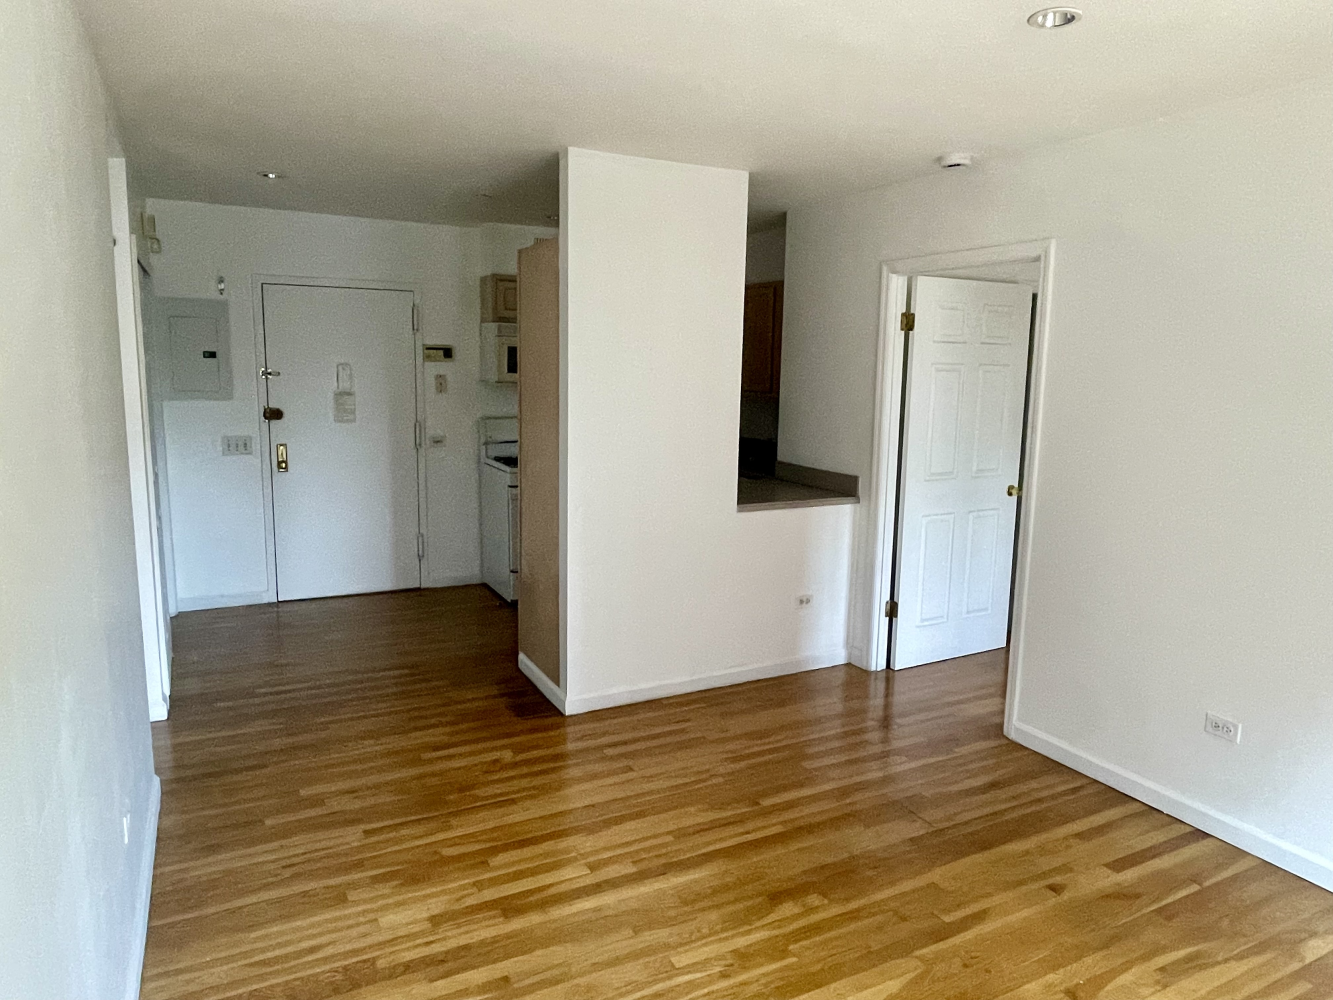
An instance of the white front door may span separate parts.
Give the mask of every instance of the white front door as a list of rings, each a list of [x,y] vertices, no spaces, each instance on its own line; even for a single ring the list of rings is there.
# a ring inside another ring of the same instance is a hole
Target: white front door
[[[264,283],[262,289],[267,405],[282,410],[282,418],[268,422],[278,600],[287,600],[420,587],[415,340],[412,321],[413,295],[403,291]]]
[[[1024,285],[920,276],[911,293],[916,328],[909,335],[903,422],[903,448],[898,511],[897,616],[892,628],[890,667],[897,669],[1003,647],[1007,637],[1017,499],[1008,488],[1018,485],[1033,291]]]

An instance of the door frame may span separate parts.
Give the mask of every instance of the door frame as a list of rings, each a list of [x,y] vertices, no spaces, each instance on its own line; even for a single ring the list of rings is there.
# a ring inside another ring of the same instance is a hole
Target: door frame
[[[266,364],[266,348],[263,308],[263,285],[283,285],[405,292],[412,294],[413,316],[415,421],[418,428],[415,448],[418,486],[418,531],[423,538],[429,538],[429,525],[425,460],[425,377],[422,351],[424,326],[419,288],[411,282],[330,278],[268,274],[251,274],[251,283],[255,360],[256,416],[260,424],[260,438],[263,442],[260,466],[265,534],[267,588],[264,599],[268,603],[277,603],[276,530],[274,521],[271,423],[263,419],[262,412],[266,398],[266,383],[258,374]],[[423,555],[420,561],[420,586],[425,588],[429,573],[429,545],[423,545]]]
[[[958,269],[1010,263],[1039,263],[1040,271],[1028,388],[1029,407],[1022,464],[1024,472],[1022,501],[1019,508],[1012,601],[1013,613],[1004,730],[1010,733],[1020,687],[1032,545],[1032,527],[1039,500],[1041,430],[1044,413],[1044,389],[1052,302],[1055,240],[1045,239],[886,261],[881,264],[880,314],[875,392],[871,484],[864,538],[856,548],[867,554],[858,581],[856,603],[866,623],[862,634],[868,669],[881,670],[887,667],[889,623],[883,612],[891,593],[898,498],[899,450],[904,382],[905,335],[897,319],[907,306],[909,279]]]
[[[122,156],[108,158],[112,250],[127,443],[127,460],[149,720],[155,722],[168,718],[171,682],[171,632],[168,582],[169,564],[165,564],[158,502],[159,490],[153,458],[154,433],[145,346],[145,330],[137,237],[133,234],[126,159]]]

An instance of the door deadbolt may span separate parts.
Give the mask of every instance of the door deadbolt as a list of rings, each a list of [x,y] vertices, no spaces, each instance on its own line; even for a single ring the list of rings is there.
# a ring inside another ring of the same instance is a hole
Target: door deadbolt
[[[282,409],[277,407],[265,406],[262,412],[263,419],[270,421],[280,420],[283,419],[284,414]]]
[[[285,473],[288,469],[288,456],[287,445],[283,443],[276,444],[276,471]]]

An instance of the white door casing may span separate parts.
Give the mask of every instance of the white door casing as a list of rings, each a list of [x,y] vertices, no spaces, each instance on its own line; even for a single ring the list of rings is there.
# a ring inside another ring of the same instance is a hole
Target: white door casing
[[[169,707],[171,655],[171,627],[166,598],[166,571],[162,558],[158,504],[152,454],[146,356],[135,238],[131,230],[126,160],[117,156],[107,160],[111,204],[112,254],[115,280],[126,428],[127,457],[149,714],[151,722],[167,718]]]
[[[903,419],[903,455],[898,510],[897,619],[893,622],[890,667],[898,669],[1005,646],[1007,638],[1017,500],[1007,489],[1018,484],[1033,291],[1024,285],[933,277],[916,277],[911,300],[916,325],[909,339]]]
[[[272,484],[272,504],[278,600],[287,600],[413,588],[421,586],[416,352],[411,291],[276,283],[261,285],[265,369],[280,373],[266,380],[268,405],[283,410],[283,418],[268,423],[267,445]],[[279,472],[275,456],[277,445],[286,445],[287,470]]]

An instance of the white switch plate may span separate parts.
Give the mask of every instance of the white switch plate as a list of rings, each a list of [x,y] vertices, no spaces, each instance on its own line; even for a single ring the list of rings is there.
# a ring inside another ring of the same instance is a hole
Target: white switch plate
[[[1209,734],[1236,744],[1241,742],[1241,724],[1237,722],[1212,713],[1206,713],[1205,730]]]
[[[222,440],[222,454],[227,455],[253,455],[253,438],[249,435],[223,435]]]

